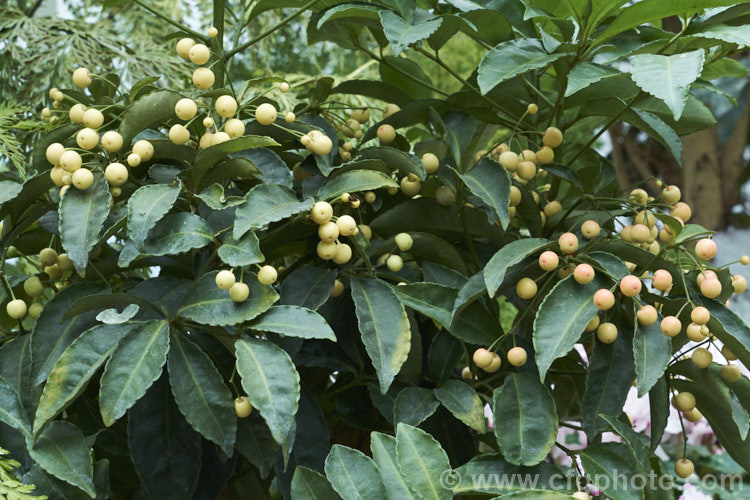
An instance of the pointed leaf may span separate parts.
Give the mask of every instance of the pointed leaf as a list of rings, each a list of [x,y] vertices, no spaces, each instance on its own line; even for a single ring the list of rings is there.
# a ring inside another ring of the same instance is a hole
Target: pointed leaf
[[[386,498],[385,488],[377,467],[372,459],[368,457],[361,452],[338,444],[334,444],[325,462],[325,473],[335,491],[345,500],[376,499]]]
[[[549,240],[540,238],[531,238],[529,239],[521,239],[507,244],[494,254],[487,264],[484,270],[484,276],[487,289],[490,296],[494,296],[504,280],[505,274],[510,267],[519,263],[528,256],[544,248],[550,244]]]
[[[69,189],[62,198],[59,205],[59,228],[61,243],[69,258],[73,261],[76,271],[80,274],[84,274],[88,262],[89,254],[98,241],[108,214],[111,197],[106,181],[103,176],[97,174],[93,183],[87,190]]]
[[[238,205],[244,202],[244,198],[239,196],[226,196],[222,185],[218,183],[214,183],[196,196],[200,199],[213,210],[223,210],[230,207]]]
[[[452,470],[447,455],[437,440],[425,431],[400,422],[397,426],[396,441],[396,452],[398,463],[413,491],[417,492],[422,499],[447,499],[452,498],[452,492],[443,486],[441,479],[446,471]]]
[[[642,492],[633,489],[634,482],[617,480],[622,477],[629,478],[636,474],[636,469],[634,461],[628,452],[626,445],[619,443],[604,443],[589,446],[581,452],[580,457],[588,477],[595,477],[594,485],[606,495],[614,500],[635,500],[643,498]]]
[[[253,338],[242,338],[235,342],[235,352],[237,360],[237,370],[241,377],[242,385],[250,402],[260,413],[268,425],[276,442],[283,445],[293,426],[300,399],[300,380],[299,375],[290,357],[285,351],[269,341]]]
[[[682,167],[682,143],[677,133],[670,126],[657,116],[644,110],[633,108],[633,111],[659,136],[655,138],[660,140],[664,145],[668,147],[678,164]]]
[[[394,423],[402,422],[411,425],[416,426],[428,418],[436,411],[440,404],[431,390],[419,387],[406,387],[399,392],[395,400],[394,407]]]
[[[565,93],[565,97],[569,97],[577,92],[586,88],[590,85],[608,77],[620,74],[620,72],[608,66],[587,62],[583,62],[576,65],[568,74],[568,84]]]
[[[138,133],[164,120],[173,118],[175,106],[177,102],[182,96],[176,92],[168,90],[159,90],[147,94],[135,101],[125,112],[119,126],[118,131],[123,136],[123,146],[124,150],[128,150],[133,139]]]
[[[740,438],[744,441],[746,440],[750,426],[750,417],[744,407],[743,407],[736,394],[730,392],[730,400],[731,404],[732,418],[737,427]]]
[[[548,54],[540,41],[535,39],[523,38],[502,42],[486,53],[479,65],[477,80],[482,94],[486,94],[502,82],[528,71],[546,66],[565,55],[564,53],[554,54]]]
[[[31,433],[31,426],[27,415],[21,402],[20,397],[15,387],[8,381],[4,378],[0,376],[0,421],[25,435],[26,437],[30,437]]]
[[[430,20],[414,25],[411,24],[392,11],[388,10],[381,10],[379,14],[383,29],[384,34],[390,43],[394,56],[399,56],[400,53],[410,45],[425,39],[434,33],[440,26],[442,22],[441,18]]]
[[[167,184],[154,184],[141,187],[132,194],[127,203],[128,215],[127,223],[128,235],[133,242],[143,242],[148,236],[149,232],[159,220],[163,218],[175,203],[180,192],[180,187]]]
[[[66,287],[46,303],[40,316],[36,321],[31,336],[32,365],[31,376],[31,383],[34,388],[45,380],[58,358],[79,334],[95,324],[94,313],[79,315],[67,320],[62,319],[70,307],[80,299],[102,292],[103,286],[89,282],[82,282]]]
[[[260,249],[258,238],[254,232],[250,231],[243,236],[239,240],[235,239],[233,235],[228,234],[217,251],[219,258],[226,264],[232,267],[243,267],[266,261]]]
[[[172,255],[186,252],[195,248],[201,248],[213,242],[213,234],[207,223],[199,215],[181,212],[168,215],[157,223],[150,232],[148,237],[142,244],[140,250],[147,254],[156,256],[165,255]]]
[[[127,439],[133,465],[141,481],[142,492],[146,498],[157,500],[180,500],[191,498],[197,484],[201,467],[201,440],[182,416],[169,392],[169,385],[165,376],[152,385],[144,397],[138,400],[128,413]]]
[[[371,449],[374,460],[379,470],[389,499],[411,499],[415,498],[407,483],[398,463],[396,452],[396,439],[392,436],[378,432],[371,432]]]
[[[499,163],[485,156],[467,173],[459,175],[471,192],[494,210],[502,228],[506,228],[509,220],[509,204],[511,181],[507,170]]]
[[[701,74],[705,57],[703,49],[669,56],[657,54],[641,54],[633,56],[631,70],[632,79],[641,89],[662,100],[672,112],[675,120],[679,120],[685,107],[690,86]]]
[[[291,494],[292,498],[303,500],[334,500],[340,498],[326,478],[321,474],[313,470],[303,466],[297,466],[293,475],[291,485]]]
[[[316,310],[325,303],[333,289],[337,273],[335,269],[325,269],[313,266],[304,266],[295,270],[284,279],[281,288],[281,293],[280,304],[294,305]]]
[[[434,389],[435,394],[438,400],[457,418],[473,429],[480,433],[486,432],[486,422],[484,414],[484,405],[475,390],[467,384],[458,380],[449,380],[441,387]]]
[[[519,465],[535,465],[545,458],[554,444],[557,433],[558,421],[555,403],[548,389],[535,377],[526,373],[510,373],[501,386],[493,392],[493,413],[502,418],[502,425],[495,425],[494,430],[497,441],[504,458],[511,463]]]
[[[23,184],[18,183],[13,181],[0,181],[0,205],[12,200],[20,193],[23,188]]]
[[[61,355],[55,364],[50,374],[37,407],[34,422],[34,432],[36,436],[46,424],[72,402],[84,389],[88,382],[97,370],[101,367],[117,346],[118,342],[132,329],[134,325],[98,325],[81,334]]]
[[[278,300],[278,295],[272,287],[262,285],[254,278],[247,281],[250,291],[249,297],[245,302],[235,303],[230,297],[227,291],[219,289],[215,283],[216,270],[203,276],[195,283],[185,297],[177,313],[178,315],[199,323],[217,326],[235,325],[252,319],[269,309]]]
[[[170,385],[178,407],[190,425],[207,439],[217,444],[227,456],[231,456],[235,441],[237,427],[232,395],[215,365],[206,353],[180,333],[172,335],[167,364],[169,372]]]
[[[418,158],[413,155],[390,146],[379,146],[366,148],[358,151],[355,161],[370,160],[381,160],[391,171],[398,170],[404,173],[411,173],[424,180],[426,176],[426,172],[422,163]]]
[[[193,177],[196,185],[200,186],[205,175],[215,166],[225,159],[232,153],[252,148],[260,147],[279,146],[277,142],[270,137],[253,135],[246,135],[241,137],[229,140],[209,147],[200,151],[195,157],[193,171]]]
[[[398,187],[398,184],[389,176],[379,171],[367,170],[351,170],[328,178],[318,189],[315,195],[316,199],[321,200],[331,200],[346,192],[360,192],[374,190],[381,188]]]
[[[108,361],[100,381],[99,404],[104,424],[110,426],[141,398],[162,373],[169,349],[169,332],[168,323],[163,320],[151,320],[136,325],[122,340]]]
[[[638,384],[638,397],[643,397],[655,385],[665,372],[672,355],[672,344],[671,339],[663,334],[658,322],[650,326],[638,325],[633,342],[633,354],[635,365],[635,373]]]
[[[606,287],[603,279],[598,275],[590,284],[580,285],[570,276],[558,282],[544,299],[541,304],[534,322],[534,334],[533,341],[540,377],[543,381],[549,368],[556,359],[565,355],[572,349],[584,331],[585,327],[598,312],[592,300],[595,294],[600,288]]]
[[[299,201],[296,194],[288,188],[275,184],[261,184],[248,191],[244,203],[236,209],[233,235],[235,239],[239,239],[248,231],[252,229],[263,229],[271,223],[282,220],[302,212],[309,211],[315,202],[309,198],[303,201]]]
[[[385,394],[408,356],[411,344],[411,332],[406,313],[397,296],[389,286],[376,279],[352,278],[351,283],[352,295],[354,302],[359,328],[365,347],[378,375],[381,393]]]
[[[81,489],[92,498],[96,496],[93,480],[93,464],[90,449],[82,432],[73,424],[66,421],[58,420],[50,423],[33,444],[29,446],[29,452],[33,460],[49,473],[62,480]]]
[[[247,327],[253,330],[276,333],[287,336],[308,339],[324,339],[336,341],[335,334],[324,318],[314,311],[303,307],[282,305],[273,307],[247,324]]]

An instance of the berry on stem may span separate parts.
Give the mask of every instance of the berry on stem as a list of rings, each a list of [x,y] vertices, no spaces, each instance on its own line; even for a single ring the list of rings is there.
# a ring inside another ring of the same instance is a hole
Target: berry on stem
[[[615,297],[611,291],[607,289],[600,289],[595,293],[593,301],[598,310],[605,311],[611,309],[614,305],[615,301]]]
[[[242,282],[236,282],[229,290],[229,294],[231,299],[235,302],[240,303],[246,301],[249,295],[249,289],[248,285]]]
[[[276,282],[278,275],[277,270],[272,266],[268,265],[264,265],[259,271],[257,277],[259,282],[264,285],[270,285]]]
[[[215,280],[217,287],[223,290],[228,290],[236,283],[236,278],[233,272],[228,270],[222,270],[217,273]]]
[[[533,298],[536,294],[538,290],[537,285],[535,281],[529,278],[525,277],[518,281],[515,288],[517,295],[521,298],[527,300]]]
[[[242,396],[235,399],[234,402],[235,411],[238,418],[245,418],[249,416],[252,412],[253,408],[247,397]]]

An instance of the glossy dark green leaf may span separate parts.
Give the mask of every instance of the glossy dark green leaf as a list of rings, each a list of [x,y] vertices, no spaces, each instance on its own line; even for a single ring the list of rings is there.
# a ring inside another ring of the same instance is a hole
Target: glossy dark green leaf
[[[433,338],[429,347],[427,356],[430,374],[437,385],[440,386],[451,374],[455,372],[460,361],[465,353],[465,349],[462,343],[455,337],[442,328]]]
[[[335,492],[325,476],[313,470],[303,466],[297,466],[294,473],[291,484],[291,492],[292,498],[303,500],[335,500],[341,497]]]
[[[411,24],[394,12],[389,10],[381,10],[379,14],[385,36],[388,40],[393,51],[394,56],[397,56],[410,45],[421,41],[427,38],[439,28],[443,20],[439,18],[415,24]]]
[[[235,239],[233,235],[229,234],[225,237],[217,252],[220,258],[223,262],[231,267],[243,267],[258,263],[264,262],[265,258],[260,249],[258,238],[254,232],[249,231],[240,238],[239,240]]]
[[[141,398],[162,373],[169,349],[169,326],[165,320],[152,320],[137,324],[122,340],[107,363],[100,381],[99,398],[100,411],[105,425],[110,426]]]
[[[325,473],[334,490],[345,500],[386,498],[386,491],[375,462],[360,451],[338,444],[334,444],[325,462]]]
[[[1,205],[14,199],[23,189],[23,185],[19,183],[12,181],[0,181],[0,205]]]
[[[31,426],[16,388],[8,381],[4,378],[0,376],[0,421],[24,434],[27,438],[31,436]]]
[[[671,339],[663,334],[658,322],[650,326],[638,325],[633,341],[633,355],[635,363],[635,373],[638,384],[638,397],[643,397],[658,381],[663,375],[671,358],[672,350],[672,344]]]
[[[201,437],[195,433],[183,417],[169,392],[169,385],[165,376],[152,385],[144,397],[138,400],[128,413],[127,437],[130,456],[141,483],[141,492],[144,497],[155,500],[179,500],[190,498],[196,487],[201,467]]]
[[[136,295],[128,293],[112,293],[102,294],[84,296],[77,300],[67,309],[62,317],[63,321],[91,311],[99,311],[103,309],[119,306],[125,306],[135,304],[139,305],[146,309],[153,309],[157,307],[149,301]]]
[[[238,207],[235,213],[235,217],[233,234],[235,239],[239,239],[248,231],[252,229],[262,229],[272,222],[279,221],[300,213],[309,211],[315,202],[309,198],[303,201],[299,201],[296,194],[288,188],[274,184],[261,184],[248,191],[243,204]]]
[[[59,209],[59,228],[61,243],[69,258],[73,261],[76,271],[80,274],[84,274],[88,263],[89,254],[98,241],[108,214],[111,196],[104,176],[97,174],[91,187],[86,190],[72,188],[67,191],[60,202]]]
[[[186,252],[195,248],[204,247],[213,241],[213,234],[207,223],[199,215],[182,212],[168,215],[157,223],[150,232],[148,237],[141,246],[143,252],[152,255],[172,255]]]
[[[487,289],[490,296],[494,296],[504,280],[505,274],[510,267],[519,263],[528,256],[544,248],[550,244],[549,240],[540,238],[531,238],[529,239],[520,239],[504,246],[497,252],[493,256],[484,268],[484,276]]]
[[[133,329],[133,325],[99,325],[88,330],[75,339],[60,356],[54,366],[47,380],[34,416],[34,435],[38,435],[45,425],[71,403],[82,392],[93,375],[105,362],[115,349],[122,338]]]
[[[363,342],[377,372],[381,393],[385,394],[408,356],[411,344],[411,332],[406,313],[397,296],[389,286],[379,280],[368,278],[351,278],[352,297],[354,301],[359,328]]]
[[[598,275],[590,284],[580,285],[570,276],[557,283],[542,302],[534,322],[534,335],[533,340],[535,352],[535,357],[541,379],[543,380],[554,360],[568,353],[579,339],[587,324],[596,315],[598,311],[593,302],[593,297],[598,290],[605,287],[605,281]]]
[[[703,49],[669,56],[658,54],[639,54],[632,57],[631,74],[634,82],[643,90],[665,102],[673,114],[674,120],[679,120],[685,107],[690,86],[701,74],[705,57]]]
[[[396,439],[392,436],[378,432],[371,432],[371,449],[374,460],[378,468],[386,490],[388,498],[409,499],[415,498],[414,494],[409,487],[398,463],[396,452]]]
[[[314,311],[304,307],[284,305],[273,306],[267,311],[247,324],[249,329],[265,332],[271,332],[294,337],[308,339],[324,339],[336,341],[335,334],[324,318]]]
[[[239,452],[244,456],[255,466],[259,469],[261,476],[266,477],[273,468],[277,456],[279,451],[279,445],[274,439],[267,425],[258,412],[252,412],[250,416],[239,420],[236,446]]]
[[[192,427],[207,439],[217,444],[227,456],[231,456],[236,434],[236,417],[231,393],[213,362],[204,351],[184,337],[181,332],[172,336],[167,362],[170,382],[175,400],[181,412]]]
[[[682,165],[682,143],[677,133],[666,123],[657,116],[644,110],[637,109],[633,109],[640,119],[647,123],[652,130],[659,135],[655,138],[667,146],[671,152],[673,157],[681,167]]]
[[[540,40],[523,38],[500,43],[485,54],[478,68],[477,82],[482,93],[486,94],[499,84],[522,73],[543,67],[555,61],[564,55],[563,53],[549,54],[544,48]]]
[[[244,203],[244,198],[239,196],[229,196],[225,195],[224,188],[220,183],[214,183],[196,196],[200,199],[213,210],[221,210]]]
[[[233,325],[251,320],[269,309],[278,300],[278,295],[273,288],[262,285],[254,278],[250,278],[246,282],[250,289],[250,295],[245,302],[237,303],[232,300],[227,291],[219,289],[215,283],[216,271],[203,275],[193,286],[185,297],[177,313],[178,315],[202,324],[221,326]]]
[[[502,481],[503,477],[508,478],[514,477],[518,478],[531,477],[538,478],[536,488],[560,489],[560,469],[550,463],[542,462],[536,466],[528,467],[515,465],[508,462],[498,453],[486,453],[475,457],[457,469],[455,473],[446,478],[450,480],[454,494],[459,495],[472,492],[478,492],[496,495],[507,494],[517,490],[521,492],[529,491],[518,481]],[[486,481],[476,480],[480,477],[494,478]]]
[[[646,474],[651,467],[649,461],[650,453],[648,443],[648,437],[635,431],[629,421],[625,422],[626,418],[622,417],[618,418],[615,416],[602,414],[600,416],[614,432],[621,436],[631,453],[638,473],[642,474]]]
[[[636,474],[636,466],[625,445],[621,443],[604,443],[591,445],[581,452],[580,456],[584,469],[595,478],[594,485],[613,500],[635,500],[643,498],[642,493],[634,488],[632,483],[626,480],[624,486],[622,480],[614,476],[629,478]]]
[[[31,383],[34,388],[45,380],[60,355],[73,341],[82,332],[95,324],[94,313],[74,317],[66,321],[63,317],[71,306],[80,299],[101,292],[103,287],[97,284],[84,282],[73,284],[55,295],[45,306],[40,316],[36,321],[31,336],[32,365],[31,374]]]
[[[434,389],[435,396],[454,416],[479,433],[484,433],[487,429],[484,413],[484,405],[475,390],[467,384],[458,380],[453,379],[447,381],[440,387]]]
[[[143,242],[148,236],[149,232],[154,225],[165,216],[175,203],[180,192],[180,187],[167,184],[153,184],[140,187],[132,194],[127,203],[128,215],[127,225],[129,238],[135,242]]]
[[[129,106],[123,116],[118,129],[123,138],[123,149],[128,150],[133,139],[138,133],[164,120],[172,118],[174,114],[175,105],[182,96],[176,92],[168,90],[160,90],[150,93],[136,100],[134,104]]]
[[[96,494],[93,482],[93,463],[90,448],[82,432],[73,424],[66,421],[58,420],[50,423],[29,448],[29,452],[33,460],[47,472],[60,479],[79,488],[93,498]]]
[[[351,193],[375,190],[381,188],[398,187],[398,184],[389,176],[379,171],[367,170],[351,170],[335,176],[329,177],[318,189],[315,195],[316,199],[321,200],[332,200],[344,193],[349,192]]]
[[[31,377],[32,360],[31,359],[31,335],[27,334],[18,336],[14,339],[5,343],[0,349],[0,376],[10,383],[19,395],[22,403],[24,407],[31,408],[35,406],[39,391],[32,388]]]
[[[364,148],[357,153],[356,160],[380,160],[385,163],[388,169],[392,170],[398,170],[403,173],[409,174],[413,174],[423,180],[426,176],[426,172],[422,163],[414,156],[393,147],[384,146]]]
[[[305,266],[297,269],[284,278],[281,288],[280,295],[281,293],[280,304],[294,305],[316,310],[325,303],[330,296],[334,286],[337,273],[335,269],[325,269],[314,266]]]
[[[484,273],[481,271],[467,280],[465,284],[460,288],[455,300],[451,316],[452,320],[455,319],[456,315],[465,309],[470,304],[474,301],[487,293]]]
[[[510,220],[508,211],[510,194],[511,181],[507,170],[499,163],[485,156],[468,172],[459,176],[472,193],[477,196],[487,205],[492,208],[500,223],[501,227],[505,228]]]
[[[266,422],[276,442],[282,445],[293,427],[298,408],[300,396],[300,377],[291,359],[285,351],[269,341],[252,337],[248,337],[235,341],[235,353],[237,360],[237,370],[242,380],[242,386],[250,402],[260,413]]]
[[[656,383],[649,392],[649,401],[651,426],[649,451],[653,453],[660,443],[667,425],[670,411],[669,398],[670,390],[666,378],[662,377]]]
[[[413,491],[417,492],[421,498],[432,499],[447,499],[452,498],[452,492],[443,485],[444,472],[451,469],[448,457],[438,441],[425,431],[400,422],[397,426],[396,439],[396,454],[399,465]]]
[[[589,367],[586,376],[586,389],[582,397],[581,404],[583,416],[582,425],[590,440],[607,427],[607,422],[598,415],[603,414],[617,417],[621,412],[635,376],[635,371],[633,358],[632,335],[630,331],[619,328],[618,338],[612,344],[605,344],[597,340],[590,358]]]
[[[494,425],[495,436],[503,456],[508,462],[519,465],[536,465],[545,458],[554,444],[558,427],[557,412],[554,401],[547,387],[542,384],[539,379],[527,373],[510,373],[501,386],[493,392],[493,411],[495,415],[502,416],[502,425]]]
[[[395,400],[394,407],[394,423],[402,422],[411,425],[416,426],[428,418],[436,411],[440,404],[431,390],[419,387],[406,387],[399,392]]]
[[[241,137],[229,140],[209,147],[200,151],[195,158],[193,170],[193,178],[196,185],[200,185],[204,177],[214,167],[233,153],[252,148],[260,147],[279,146],[277,142],[269,137],[253,135],[246,135]]]
[[[708,324],[710,331],[739,358],[740,361],[747,366],[750,361],[750,329],[739,316],[717,300],[711,300],[702,298],[701,303],[711,312],[711,318]]]

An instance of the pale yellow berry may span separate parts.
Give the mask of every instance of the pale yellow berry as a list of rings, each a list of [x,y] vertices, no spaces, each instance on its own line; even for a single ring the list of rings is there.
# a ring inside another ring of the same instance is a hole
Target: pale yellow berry
[[[435,154],[431,153],[424,153],[421,159],[426,172],[429,175],[434,174],[437,172],[439,165],[439,160]]]
[[[358,232],[357,224],[355,220],[351,216],[347,215],[343,215],[337,219],[336,224],[338,228],[339,232],[342,236],[352,236]]]
[[[200,89],[209,89],[214,85],[215,81],[215,76],[213,72],[209,69],[204,67],[199,67],[194,71],[193,76],[193,82],[195,86]]]
[[[82,104],[78,103],[70,107],[69,113],[69,117],[72,122],[79,124],[83,124],[83,117],[86,110],[86,106]]]
[[[81,67],[76,69],[73,73],[72,78],[75,85],[81,88],[85,88],[89,86],[92,82],[92,78],[89,69]]]
[[[212,26],[208,29],[207,33],[209,37],[214,38],[218,36],[218,32],[219,33],[217,28],[213,26]]]
[[[311,211],[311,216],[312,220],[318,224],[323,224],[329,221],[333,214],[333,208],[328,202],[324,201],[318,201],[313,207]]]
[[[182,145],[186,143],[190,138],[190,133],[187,128],[180,124],[175,124],[170,128],[168,136],[171,142],[178,145]]]
[[[60,157],[60,164],[63,169],[67,172],[71,173],[80,168],[82,164],[82,159],[79,153],[75,151],[70,150],[66,150]]]
[[[249,293],[249,288],[247,284],[241,282],[237,282],[229,289],[229,293],[230,297],[234,302],[241,303],[247,300]]]
[[[53,143],[48,146],[46,150],[46,157],[49,163],[56,165],[60,164],[61,155],[65,152],[65,148],[62,144],[58,143]]]
[[[336,246],[336,252],[333,258],[333,260],[335,263],[340,265],[349,262],[352,256],[352,250],[349,244],[341,243]]]
[[[237,111],[238,105],[236,100],[232,96],[226,95],[222,95],[216,99],[215,106],[216,111],[221,117],[228,118],[234,115]]]
[[[217,273],[215,280],[217,287],[223,290],[228,290],[236,283],[236,278],[233,272],[229,270],[222,270]]]
[[[108,165],[105,170],[105,177],[109,184],[113,186],[121,186],[127,182],[128,176],[128,169],[124,165],[120,163],[115,162]]]
[[[94,148],[98,143],[99,139],[99,135],[94,129],[88,128],[84,128],[79,131],[76,135],[76,142],[81,149],[90,150]]]
[[[118,152],[122,148],[123,144],[123,139],[121,135],[117,132],[112,130],[104,133],[101,137],[101,142],[102,146],[106,151],[111,152]]]
[[[183,38],[177,43],[176,47],[176,51],[179,56],[184,59],[189,60],[189,52],[191,48],[196,44],[191,38]]]
[[[277,110],[272,104],[268,103],[263,103],[256,109],[255,114],[256,120],[262,125],[269,125],[275,122],[277,117]]]
[[[411,236],[407,233],[400,233],[395,236],[395,241],[400,251],[408,251],[412,248],[413,240]]]
[[[152,158],[154,153],[154,148],[150,141],[144,140],[139,140],[133,145],[132,152],[139,155],[143,161],[148,161]]]
[[[386,261],[386,265],[389,270],[393,272],[399,272],[403,267],[403,259],[398,255],[390,255]]]
[[[264,265],[259,271],[257,277],[259,282],[264,285],[270,285],[276,282],[278,275],[277,271],[274,267],[269,265]]]
[[[127,158],[127,162],[131,167],[135,167],[139,166],[142,160],[140,156],[141,155],[139,155],[135,153],[130,153]]]
[[[175,105],[175,112],[176,116],[182,120],[190,120],[196,115],[198,110],[197,105],[192,99],[186,98],[181,98]]]
[[[85,190],[89,188],[93,183],[94,177],[91,171],[85,168],[81,168],[72,173],[72,185],[80,190]]]
[[[206,45],[202,44],[195,44],[189,49],[188,56],[191,62],[198,65],[202,65],[209,61],[211,55],[210,50]]]
[[[243,136],[245,132],[245,125],[241,120],[234,118],[227,120],[224,126],[224,131],[228,134],[230,138],[237,138]]]

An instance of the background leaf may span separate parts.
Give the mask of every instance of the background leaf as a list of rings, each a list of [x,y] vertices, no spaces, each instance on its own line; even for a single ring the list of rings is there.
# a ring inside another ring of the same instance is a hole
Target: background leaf
[[[326,476],[337,493],[345,500],[351,500],[367,498],[386,498],[386,492],[377,467],[372,459],[366,456],[361,452],[338,444],[334,444],[325,462],[325,470]]]

